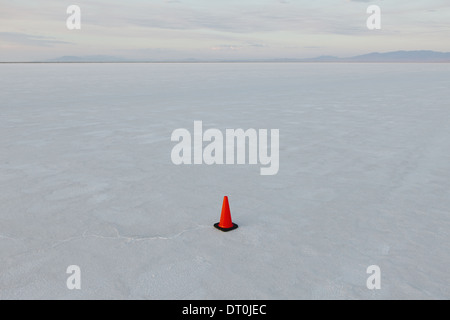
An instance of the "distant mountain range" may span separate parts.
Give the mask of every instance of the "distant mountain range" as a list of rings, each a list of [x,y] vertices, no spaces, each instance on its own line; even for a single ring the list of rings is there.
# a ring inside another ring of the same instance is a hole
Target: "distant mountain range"
[[[94,55],[90,56],[64,56],[52,59],[43,62],[52,62],[69,63],[73,63],[77,62],[82,63],[93,62],[91,63],[106,62],[130,62],[130,61],[124,58],[112,56],[102,55]]]
[[[405,63],[409,62],[426,63],[450,63],[450,52],[440,52],[421,50],[423,51],[400,51],[381,53],[376,52],[352,57],[342,58],[331,56],[322,56],[314,58],[304,59],[287,58],[285,59],[267,59],[253,60],[249,59],[235,60],[202,60],[192,59],[163,61],[150,59],[146,60],[133,60],[119,57],[98,55],[90,56],[65,56],[49,60],[43,62],[62,63],[89,63],[137,62],[222,62],[336,62],[383,63]]]
[[[393,52],[381,53],[376,52],[347,58],[341,58],[329,56],[325,56],[311,59],[305,59],[302,61],[319,62],[387,62],[446,62],[450,62],[450,52],[444,53],[445,52],[425,51],[397,51]]]

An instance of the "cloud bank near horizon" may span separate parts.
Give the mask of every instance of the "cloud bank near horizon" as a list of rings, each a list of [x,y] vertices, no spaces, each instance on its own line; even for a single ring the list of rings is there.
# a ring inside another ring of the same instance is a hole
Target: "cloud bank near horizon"
[[[321,55],[349,56],[375,51],[422,50],[450,51],[450,22],[450,5],[447,0],[420,0],[414,1],[398,0],[393,3],[381,0],[326,0],[320,1],[292,0],[229,0],[221,2],[204,0],[131,0],[124,3],[117,0],[80,0],[75,3],[58,0],[42,0],[37,3],[23,0],[13,1],[0,0],[1,9],[0,16],[0,61],[29,61],[54,58],[58,56],[103,55],[119,56],[131,59],[219,59],[304,58]],[[366,28],[367,8],[371,4],[378,4],[382,10],[382,30],[371,31]],[[68,30],[66,26],[66,8],[74,3],[81,7],[82,30]]]

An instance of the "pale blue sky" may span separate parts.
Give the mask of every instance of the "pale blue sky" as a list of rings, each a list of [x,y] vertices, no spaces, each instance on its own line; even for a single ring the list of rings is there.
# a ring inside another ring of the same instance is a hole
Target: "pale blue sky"
[[[29,61],[50,59],[61,56],[106,55],[137,59],[220,59],[305,58],[323,55],[350,56],[376,51],[421,50],[450,51],[450,0],[444,0],[298,0],[130,0],[126,1],[110,0],[81,0],[77,1],[53,0],[0,0],[0,61]],[[372,31],[366,28],[367,8],[371,4],[378,4],[382,10],[382,30]],[[66,28],[67,7],[73,4],[80,5],[82,12],[82,29],[71,31]]]

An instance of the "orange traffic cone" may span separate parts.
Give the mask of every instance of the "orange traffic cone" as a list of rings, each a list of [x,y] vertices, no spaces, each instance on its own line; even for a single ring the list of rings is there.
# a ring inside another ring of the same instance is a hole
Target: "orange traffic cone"
[[[222,210],[221,215],[220,222],[213,225],[215,227],[220,230],[225,232],[233,230],[239,227],[238,226],[238,225],[233,223],[232,220],[229,205],[228,198],[229,197],[225,196],[223,202]]]

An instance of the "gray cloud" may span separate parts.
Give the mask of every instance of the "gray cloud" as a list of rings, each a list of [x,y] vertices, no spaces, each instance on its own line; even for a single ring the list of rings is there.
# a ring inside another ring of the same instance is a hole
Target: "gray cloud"
[[[62,44],[71,44],[70,42],[62,41],[56,39],[52,37],[40,36],[14,32],[0,32],[0,41],[10,43],[21,44],[30,46],[47,47],[51,47],[55,45]]]

